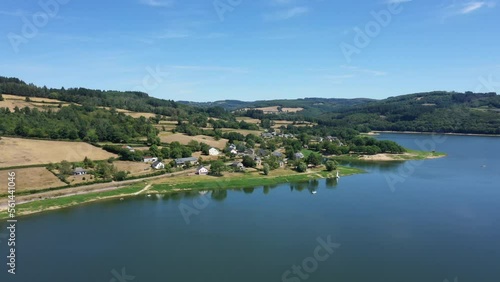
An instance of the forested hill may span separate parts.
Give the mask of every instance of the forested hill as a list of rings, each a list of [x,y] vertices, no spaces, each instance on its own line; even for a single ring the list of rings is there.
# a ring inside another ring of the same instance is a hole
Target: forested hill
[[[193,106],[206,108],[207,107],[222,107],[228,110],[233,111],[248,108],[260,108],[278,106],[286,108],[304,108],[309,115],[319,114],[341,109],[342,107],[346,107],[365,104],[372,101],[376,101],[377,100],[362,98],[351,99],[335,98],[305,98],[301,99],[292,99],[270,100],[266,100],[249,102],[237,100],[224,100],[212,102],[203,102],[177,101],[180,103]]]
[[[493,134],[500,134],[500,97],[495,93],[476,93],[468,92],[464,93],[448,92],[430,92],[399,96],[355,106],[343,108],[339,111],[334,111],[319,116],[318,120],[325,125],[335,126],[353,124],[361,131],[372,130],[412,131],[423,132],[464,133]]]
[[[109,107],[138,112],[146,112],[164,115],[176,120],[192,120],[198,117],[212,117],[232,122],[236,121],[235,115],[251,117],[267,121],[281,119],[316,122],[321,126],[351,128],[361,131],[378,130],[491,134],[500,134],[500,96],[495,93],[478,93],[436,92],[420,93],[387,98],[382,100],[364,99],[307,98],[303,99],[259,101],[253,102],[245,102],[234,100],[229,100],[206,103],[187,102],[157,99],[141,92],[128,92],[93,90],[84,88],[52,89],[33,85],[16,78],[0,77],[0,93],[24,96],[49,98],[91,107]],[[264,111],[266,107],[273,108],[277,111],[273,113]],[[281,111],[285,108],[294,109],[290,111]]]
[[[175,102],[170,100],[164,100],[151,97],[148,94],[140,92],[131,92],[109,91],[95,90],[83,88],[64,88],[56,89],[44,87],[40,87],[33,84],[29,84],[17,78],[0,77],[0,93],[31,97],[38,97],[54,99],[66,102],[75,103],[86,106],[93,106],[112,107],[137,112],[146,112],[172,116],[187,116],[193,108]]]
[[[360,131],[380,130],[430,132],[457,133],[500,134],[500,97],[495,93],[476,93],[468,92],[464,93],[438,91],[405,95],[380,100],[366,99],[338,99],[312,98],[289,100],[276,100],[249,102],[229,100],[207,103],[179,102],[185,104],[204,107],[214,106],[216,105],[230,110],[242,112],[246,115],[255,118],[261,118],[265,116],[271,119],[286,119],[298,121],[302,120],[317,122],[321,125],[330,126],[355,128]],[[278,112],[270,115],[266,115],[258,109],[272,106],[304,109],[295,113]],[[253,110],[245,110],[249,108]]]

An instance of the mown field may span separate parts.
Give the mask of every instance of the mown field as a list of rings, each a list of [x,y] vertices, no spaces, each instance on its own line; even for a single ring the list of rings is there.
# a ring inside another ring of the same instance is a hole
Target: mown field
[[[20,109],[27,107],[31,109],[37,108],[39,110],[44,111],[50,109],[54,111],[58,111],[58,105],[67,106],[71,104],[69,103],[53,99],[45,98],[30,97],[30,102],[25,101],[26,97],[20,96],[15,95],[3,94],[4,101],[0,101],[0,108],[9,108],[12,112],[16,106]]]
[[[67,185],[58,178],[44,167],[36,167],[32,168],[27,168],[8,170],[0,170],[0,195],[7,194],[7,185],[8,173],[12,171],[16,173],[15,180],[16,178],[16,192],[34,191],[39,190],[50,188],[62,187]]]
[[[125,171],[130,172],[130,176],[135,176],[154,173],[154,171],[149,163],[140,162],[120,161],[116,161],[112,163],[116,168],[119,171]]]
[[[255,108],[255,110],[261,110],[265,113],[267,114],[280,113],[279,108],[278,106],[270,106],[272,107],[267,107]],[[295,113],[304,110],[303,108],[283,108],[282,107],[281,112],[286,113]]]
[[[78,162],[87,157],[93,160],[105,160],[111,157],[119,157],[116,155],[105,151],[100,148],[95,147],[87,143],[81,142],[51,141],[3,137],[0,140],[0,150],[1,154],[0,161],[0,168],[47,164],[50,163],[58,163],[64,160],[71,162]]]
[[[178,142],[184,145],[187,145],[190,141],[194,140],[198,142],[203,143],[201,142],[208,144],[208,145],[216,148],[223,149],[228,141],[227,139],[223,139],[217,140],[210,136],[200,135],[194,136],[190,136],[183,134],[179,133],[175,134],[170,134],[160,133],[160,138],[162,142],[170,143],[174,142]]]

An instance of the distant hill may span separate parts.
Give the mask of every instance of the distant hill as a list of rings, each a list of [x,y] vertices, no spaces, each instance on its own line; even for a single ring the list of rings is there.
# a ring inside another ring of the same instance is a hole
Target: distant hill
[[[193,125],[197,126],[195,120],[204,121],[207,116],[226,120],[235,123],[235,115],[270,120],[307,121],[317,123],[321,126],[349,128],[354,128],[359,131],[380,130],[430,132],[475,133],[486,134],[500,134],[500,97],[495,93],[465,93],[438,91],[405,95],[379,100],[362,98],[354,99],[324,98],[312,98],[247,102],[235,100],[227,100],[203,103],[195,102],[166,100],[150,97],[147,93],[93,90],[84,88],[50,89],[33,85],[16,78],[0,77],[0,93],[30,97],[41,97],[88,106],[112,107],[137,112],[152,113],[190,121]]]
[[[257,108],[278,106],[288,108],[302,108],[319,112],[328,112],[334,109],[340,109],[341,107],[359,105],[367,103],[376,100],[372,99],[359,98],[353,99],[327,98],[302,98],[304,99],[265,100],[249,102],[236,100],[224,100],[212,102],[202,102],[180,101],[176,101],[179,103],[199,107],[222,107],[228,110],[233,111],[246,108]]]
[[[494,134],[500,134],[500,97],[495,93],[476,93],[468,92],[464,93],[438,91],[434,92],[421,93],[392,97],[386,99],[348,107],[322,114],[318,119],[322,125],[336,126],[352,124],[361,130],[381,130],[404,131],[432,132],[467,133]]]

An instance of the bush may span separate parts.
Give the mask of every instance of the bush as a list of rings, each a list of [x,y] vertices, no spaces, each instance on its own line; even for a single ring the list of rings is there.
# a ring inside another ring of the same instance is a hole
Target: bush
[[[337,163],[334,161],[328,160],[330,161],[327,161],[325,165],[326,165],[326,170],[330,172],[336,170],[337,170]]]
[[[264,164],[263,169],[264,176],[265,175],[269,175],[270,171],[270,166],[268,164]]]
[[[306,172],[307,170],[307,165],[303,162],[301,162],[297,165],[296,170],[297,172],[302,173]]]

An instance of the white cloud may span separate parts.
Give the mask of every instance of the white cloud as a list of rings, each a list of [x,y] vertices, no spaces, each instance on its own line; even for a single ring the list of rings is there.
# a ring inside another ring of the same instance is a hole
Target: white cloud
[[[304,6],[296,6],[298,7],[293,7],[285,10],[281,10],[273,13],[267,14],[264,15],[264,19],[267,21],[276,21],[287,20],[295,17],[300,16],[309,12],[309,8]]]
[[[386,4],[397,4],[411,2],[414,0],[386,0],[386,2],[385,0]]]
[[[492,2],[482,1],[466,1],[468,2],[456,3],[456,2],[453,4],[446,7],[445,12],[444,18],[461,15],[467,15],[484,8],[492,8],[496,6],[496,3],[491,1]]]
[[[467,14],[479,9],[486,5],[486,3],[484,2],[469,2],[471,3],[466,3],[465,6],[460,11],[461,14]]]
[[[173,4],[173,0],[140,0],[140,3],[146,5],[154,7],[168,7],[172,5]]]

